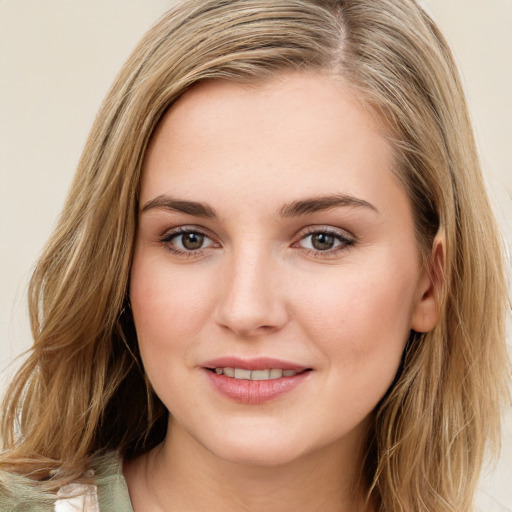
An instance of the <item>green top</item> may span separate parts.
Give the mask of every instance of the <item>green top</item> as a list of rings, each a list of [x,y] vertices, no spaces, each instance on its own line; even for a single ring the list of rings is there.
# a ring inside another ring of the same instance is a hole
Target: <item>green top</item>
[[[127,486],[122,471],[122,461],[118,455],[114,453],[106,457],[94,465],[95,472],[99,506],[101,512],[133,512]]]
[[[51,498],[26,477],[6,472],[0,472],[0,512],[66,512],[70,510],[78,510],[66,504],[67,500],[59,495],[59,501],[56,509],[55,498]],[[117,454],[112,453],[106,456],[96,460],[93,465],[94,473],[94,481],[100,512],[133,512],[127,487],[122,471],[122,461]],[[86,508],[79,512],[97,512],[97,508],[93,499]],[[88,495],[94,490],[94,486],[88,486]]]

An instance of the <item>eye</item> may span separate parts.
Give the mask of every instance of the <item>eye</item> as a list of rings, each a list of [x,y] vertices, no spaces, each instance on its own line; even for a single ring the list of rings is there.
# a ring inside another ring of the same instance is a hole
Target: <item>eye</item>
[[[205,243],[205,239],[207,241],[209,240],[203,234],[192,232],[182,234],[178,235],[173,238],[174,243],[181,249],[193,251],[202,248]]]
[[[326,253],[331,254],[347,248],[354,244],[355,240],[342,232],[337,230],[327,229],[319,229],[317,228],[313,231],[311,231],[302,237],[296,245],[313,253]]]
[[[199,231],[187,228],[178,228],[166,233],[161,239],[161,242],[166,245],[169,250],[178,253],[193,253],[207,248],[216,246],[212,239],[203,233]]]

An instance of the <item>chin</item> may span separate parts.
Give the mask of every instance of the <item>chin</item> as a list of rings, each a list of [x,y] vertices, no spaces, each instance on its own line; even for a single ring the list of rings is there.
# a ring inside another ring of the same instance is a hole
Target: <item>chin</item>
[[[264,446],[260,443],[250,442],[237,442],[233,443],[224,443],[224,445],[215,447],[215,450],[210,450],[212,454],[221,459],[232,464],[257,467],[269,467],[285,465],[299,459],[304,454],[303,451],[281,443],[277,446]]]
[[[307,451],[304,441],[294,438],[288,429],[267,427],[259,428],[253,426],[236,425],[231,427],[227,426],[218,431],[218,435],[200,436],[196,438],[203,447],[216,457],[230,463],[251,466],[278,466],[286,464],[298,459]]]

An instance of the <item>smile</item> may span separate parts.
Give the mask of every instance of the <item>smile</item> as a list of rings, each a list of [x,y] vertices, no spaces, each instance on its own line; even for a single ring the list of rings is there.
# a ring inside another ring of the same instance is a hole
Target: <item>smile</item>
[[[250,370],[241,368],[223,367],[225,368],[219,367],[212,369],[217,375],[224,375],[231,378],[242,380],[262,381],[278,379],[285,377],[292,377],[300,373],[299,371],[274,368],[270,369]]]
[[[313,369],[292,362],[266,357],[247,360],[234,357],[223,357],[203,363],[202,368],[205,376],[214,390],[225,398],[240,404],[255,405],[272,401],[290,393],[297,388],[302,386],[310,377],[314,373]]]

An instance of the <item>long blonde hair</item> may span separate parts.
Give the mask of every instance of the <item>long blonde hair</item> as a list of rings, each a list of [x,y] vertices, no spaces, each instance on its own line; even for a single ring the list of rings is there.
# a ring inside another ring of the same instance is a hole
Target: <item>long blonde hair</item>
[[[427,265],[436,235],[444,240],[442,284],[438,299],[442,318],[429,334],[412,333],[396,380],[375,411],[373,428],[369,435],[365,471],[369,498],[383,511],[468,511],[471,505],[486,446],[499,443],[500,406],[507,395],[508,366],[504,340],[506,289],[500,241],[483,182],[464,96],[450,51],[434,23],[414,0],[193,0],[180,3],[147,33],[121,71],[104,102],[92,128],[61,218],[36,268],[30,285],[29,300],[34,344],[6,394],[2,423],[3,450],[0,467],[48,480],[51,488],[80,476],[94,455],[117,449],[127,458],[147,451],[164,439],[168,413],[146,381],[138,351],[136,336],[126,299],[137,220],[139,176],[148,141],[163,114],[182,93],[200,81],[214,78],[254,83],[287,71],[318,70],[342,78],[385,120],[396,155],[396,171],[411,198],[419,247]]]

